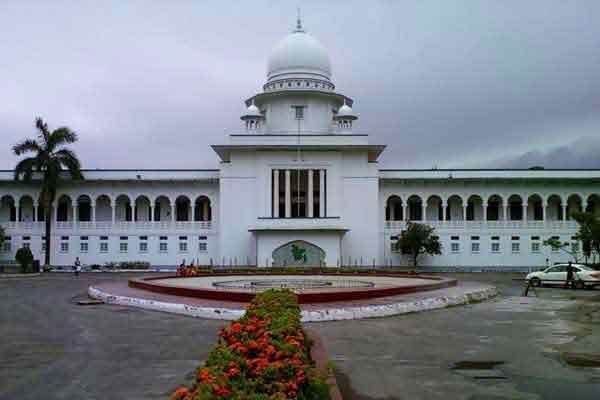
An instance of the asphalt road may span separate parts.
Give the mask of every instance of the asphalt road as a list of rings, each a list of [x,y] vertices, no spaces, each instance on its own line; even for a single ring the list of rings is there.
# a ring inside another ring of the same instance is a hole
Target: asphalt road
[[[346,400],[395,399],[598,399],[600,391],[600,291],[576,291],[556,289],[538,289],[540,297],[520,298],[521,284],[511,280],[513,275],[481,273],[453,276],[495,284],[503,291],[498,299],[478,304],[390,318],[310,324],[321,335],[333,362]],[[217,331],[224,323],[117,306],[77,306],[75,300],[84,296],[89,283],[112,279],[124,279],[128,276],[109,274],[82,274],[78,279],[69,274],[47,274],[42,277],[0,280],[0,399],[129,399],[166,399],[174,388],[189,379],[215,342]]]

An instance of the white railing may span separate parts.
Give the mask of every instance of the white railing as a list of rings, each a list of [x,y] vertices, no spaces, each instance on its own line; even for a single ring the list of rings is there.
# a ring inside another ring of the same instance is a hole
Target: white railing
[[[565,230],[578,229],[578,225],[576,221],[413,221],[429,225],[437,229],[462,229],[477,230],[500,229],[526,229],[549,230]],[[406,221],[385,221],[385,229],[392,230],[401,230],[406,228]]]
[[[107,231],[111,230],[118,231],[187,231],[210,230],[214,228],[212,221],[138,221],[134,222],[122,221],[113,222],[109,221],[81,222],[70,221],[64,222],[53,222],[53,229],[60,230],[94,230]],[[0,226],[8,230],[31,231],[44,230],[45,222],[13,222],[0,222]]]

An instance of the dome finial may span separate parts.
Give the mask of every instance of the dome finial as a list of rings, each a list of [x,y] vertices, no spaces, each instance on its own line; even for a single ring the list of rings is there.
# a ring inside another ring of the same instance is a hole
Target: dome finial
[[[302,26],[301,15],[300,11],[300,7],[297,7],[297,19],[296,30],[295,28],[294,32],[304,32],[304,30]]]

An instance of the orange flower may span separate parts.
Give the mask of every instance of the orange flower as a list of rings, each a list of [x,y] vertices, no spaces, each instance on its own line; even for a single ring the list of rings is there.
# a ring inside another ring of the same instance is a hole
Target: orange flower
[[[170,400],[182,400],[187,396],[190,394],[189,389],[185,387],[181,387],[177,389],[176,388],[175,392],[171,395]]]
[[[207,368],[201,368],[198,374],[198,380],[203,383],[210,383],[214,382],[215,378],[214,377]]]
[[[230,395],[232,393],[231,392],[227,387],[218,385],[214,384],[216,385],[213,385],[213,392],[216,396],[221,397],[225,397]]]

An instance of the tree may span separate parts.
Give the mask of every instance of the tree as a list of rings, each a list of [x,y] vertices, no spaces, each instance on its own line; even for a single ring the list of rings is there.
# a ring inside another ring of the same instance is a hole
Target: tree
[[[35,124],[38,131],[37,139],[27,139],[13,146],[14,153],[18,156],[33,152],[33,156],[21,159],[15,168],[14,175],[15,180],[27,182],[39,182],[40,188],[40,204],[44,209],[45,229],[45,265],[50,265],[51,243],[51,212],[57,191],[63,181],[68,178],[72,180],[79,180],[83,179],[80,162],[75,153],[64,145],[75,143],[78,139],[77,134],[67,127],[63,127],[50,131],[46,123],[41,118],[37,118]]]
[[[412,257],[414,266],[417,267],[418,258],[421,254],[438,255],[442,254],[442,246],[439,240],[439,237],[434,234],[435,229],[429,225],[416,223],[408,222],[406,230],[403,231],[399,237],[396,246],[403,254],[408,254]]]
[[[17,250],[15,257],[16,262],[21,266],[21,272],[26,273],[33,263],[34,257],[31,251],[28,247],[22,247]]]
[[[576,212],[571,215],[574,220],[579,224],[579,231],[575,236],[576,240],[580,241],[582,245],[582,252],[586,259],[591,258],[595,260],[596,256],[600,256],[600,218],[592,213],[584,212]]]
[[[544,241],[542,245],[550,247],[553,251],[562,251],[572,257],[575,263],[579,262],[578,261],[578,252],[569,241],[561,242],[559,239],[551,238]]]

